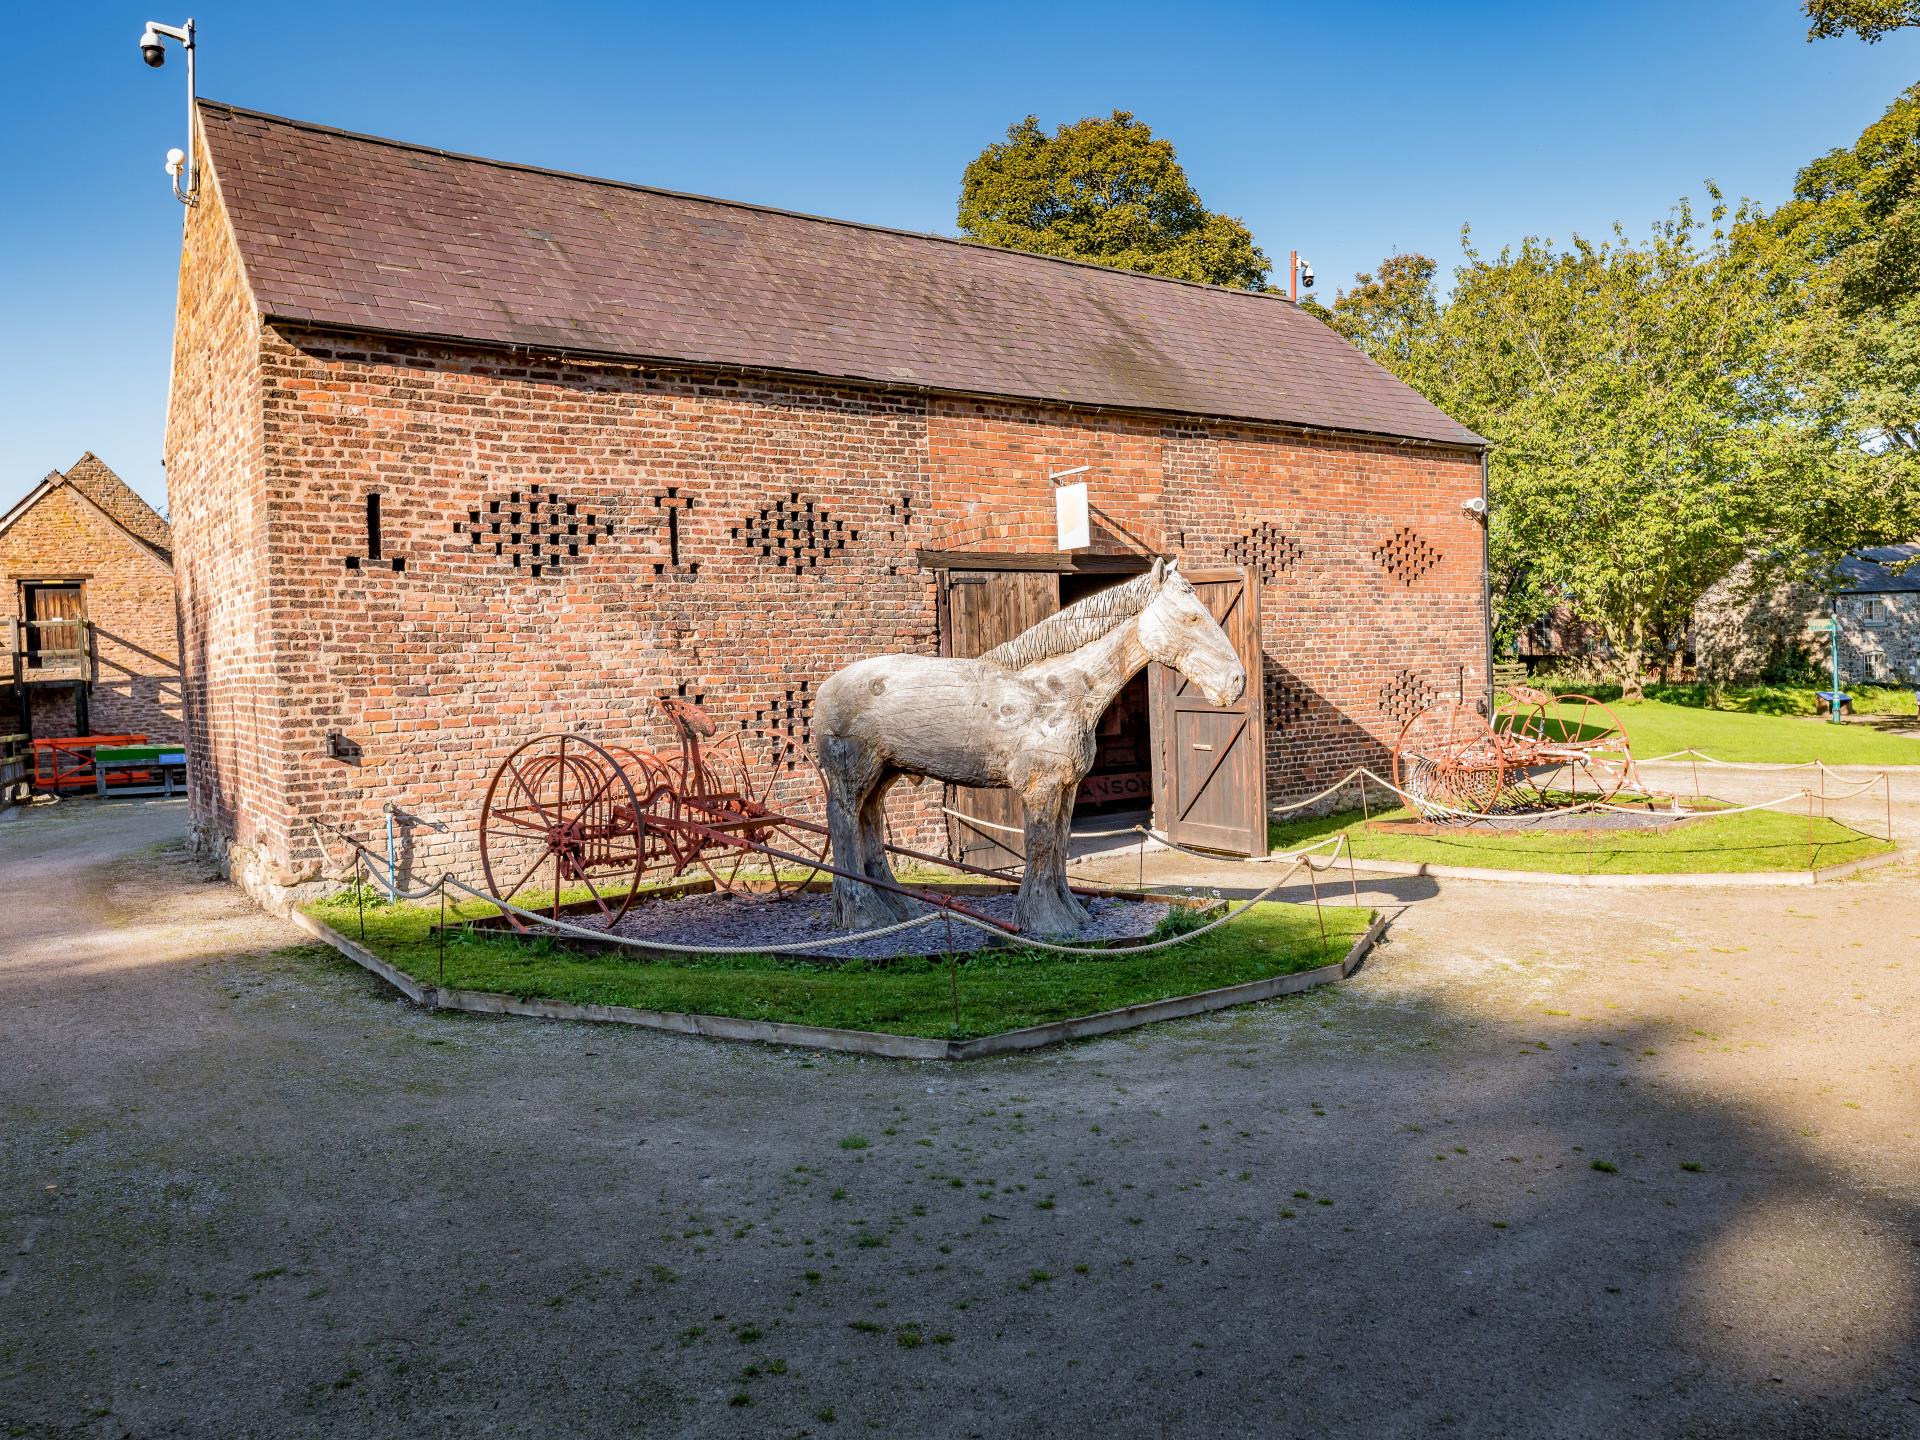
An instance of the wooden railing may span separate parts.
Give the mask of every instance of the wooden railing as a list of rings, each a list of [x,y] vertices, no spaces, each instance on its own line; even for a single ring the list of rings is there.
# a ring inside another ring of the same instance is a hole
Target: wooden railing
[[[94,680],[93,628],[90,622],[78,619],[26,620],[9,620],[13,684],[76,680],[89,685]]]
[[[33,758],[33,751],[28,737],[23,734],[0,735],[0,807],[24,801],[30,795]]]

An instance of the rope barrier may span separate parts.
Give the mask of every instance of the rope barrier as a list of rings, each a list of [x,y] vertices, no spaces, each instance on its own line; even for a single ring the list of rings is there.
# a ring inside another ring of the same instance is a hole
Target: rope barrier
[[[449,872],[419,891],[393,891],[402,898],[418,900],[446,885],[549,930],[634,949],[698,955],[766,955],[793,954],[853,944],[923,926],[946,918],[1024,947],[1071,955],[1119,956],[1150,953],[1200,937],[1236,919],[1283,887],[1302,865],[1314,869],[1304,851],[1296,864],[1254,897],[1199,928],[1159,941],[1131,946],[1067,946],[1027,936],[1009,937],[1004,929],[960,911],[934,910],[928,915],[853,934],[773,945],[729,946],[710,944],[693,946],[638,939],[577,925],[526,909],[479,890]],[[336,826],[326,825],[361,856],[380,862],[382,857]],[[308,820],[317,831],[324,822]]]

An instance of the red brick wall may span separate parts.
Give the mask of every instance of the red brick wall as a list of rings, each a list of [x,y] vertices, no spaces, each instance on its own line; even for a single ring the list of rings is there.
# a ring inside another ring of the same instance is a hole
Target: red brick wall
[[[271,562],[257,360],[261,328],[238,265],[215,174],[204,165],[204,151],[196,165],[203,178],[200,201],[186,212],[166,440],[170,521],[173,532],[187,726],[189,793],[196,826],[208,841],[231,840],[283,856],[288,826],[278,715],[283,698],[276,691],[272,660],[277,641],[267,620]]]
[[[20,580],[83,578],[88,619],[93,623],[97,678],[87,698],[92,733],[145,733],[159,741],[180,742],[184,736],[172,573],[166,562],[128,535],[70,487],[62,484],[46,494],[0,535],[0,577],[5,583],[5,615],[23,619]],[[32,723],[36,737],[75,735],[77,718],[71,689],[34,693]],[[14,715],[0,716],[0,726],[12,730]]]
[[[1480,491],[1479,459],[1470,453],[1222,424],[1089,415],[1058,409],[936,398],[929,419],[933,547],[1026,553],[1051,551],[1056,543],[1049,473],[1089,464],[1094,553],[1170,553],[1194,563],[1246,563],[1261,570],[1269,797],[1274,802],[1306,796],[1363,762],[1380,770],[1414,700],[1464,694],[1469,703],[1485,694],[1486,672],[1481,528],[1460,506]],[[1391,571],[1383,561],[1412,560]]]
[[[273,679],[254,715],[207,711],[217,750],[230,722],[282,765],[255,830],[293,877],[318,864],[307,816],[378,837],[386,803],[447,830],[401,824],[401,856],[413,874],[474,873],[473,830],[485,782],[512,747],[544,731],[577,730],[634,746],[669,746],[650,697],[682,681],[725,725],[805,715],[809,691],[840,666],[871,653],[932,650],[937,642],[934,578],[913,564],[915,548],[1050,551],[1054,535],[1046,470],[1093,463],[1098,548],[1175,551],[1214,562],[1263,519],[1293,538],[1301,555],[1277,573],[1266,609],[1269,653],[1314,700],[1270,739],[1275,795],[1303,792],[1319,774],[1380,752],[1380,690],[1402,666],[1447,689],[1464,664],[1469,696],[1483,683],[1479,532],[1457,508],[1479,485],[1472,456],[1030,407],[994,405],[770,378],[529,359],[490,352],[269,328],[259,347],[261,466],[248,473],[268,524],[253,533],[249,582]],[[508,524],[495,555],[492,501],[523,512],[534,484],[574,505],[579,524],[609,531],[535,578],[525,529],[517,568]],[[1439,554],[1411,588],[1388,580],[1371,552],[1404,523]],[[185,487],[225,490],[220,463],[171,469],[180,514],[222,511]],[[896,791],[899,831],[926,835],[938,791]],[[178,538],[212,574],[211,526],[193,523]],[[369,555],[365,496],[380,495],[381,555]],[[669,551],[668,506],[691,500],[680,512],[677,564]],[[356,758],[328,759],[328,733],[345,736]]]

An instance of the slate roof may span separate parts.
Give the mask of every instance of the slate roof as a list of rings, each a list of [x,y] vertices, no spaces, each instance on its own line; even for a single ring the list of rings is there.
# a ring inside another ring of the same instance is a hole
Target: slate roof
[[[1477,447],[1482,441],[1285,298],[1173,281],[984,246],[464,156],[202,101],[202,130],[256,302],[268,319],[483,344],[780,371],[949,392],[1281,423]]]
[[[1898,545],[1869,548],[1851,553],[1839,562],[1840,593],[1851,594],[1887,593],[1920,593],[1920,541]],[[1888,566],[1905,562],[1910,566],[1901,574],[1890,573]]]
[[[88,450],[64,474],[64,479],[123,528],[143,542],[169,556],[171,544],[170,527],[153,509],[98,457]]]

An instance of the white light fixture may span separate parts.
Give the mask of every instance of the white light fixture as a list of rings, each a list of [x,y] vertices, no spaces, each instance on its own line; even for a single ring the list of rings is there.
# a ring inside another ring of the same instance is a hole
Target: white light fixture
[[[1087,484],[1083,481],[1067,484],[1060,483],[1072,476],[1088,474],[1092,468],[1089,464],[1049,473],[1048,480],[1054,487],[1056,506],[1056,530],[1057,548],[1063,551],[1090,547],[1090,515]]]
[[[1475,520],[1485,520],[1488,514],[1489,508],[1487,500],[1480,496],[1474,496],[1462,502],[1461,509],[1469,517]]]
[[[188,126],[186,151],[175,147],[167,152],[166,171],[172,179],[175,197],[188,206],[197,202],[197,176],[190,160],[195,117],[196,82],[195,73],[195,22],[190,17],[183,26],[176,27],[148,21],[138,42],[143,62],[151,68],[162,68],[166,57],[165,41],[172,40],[182,45],[185,54],[187,70]]]

